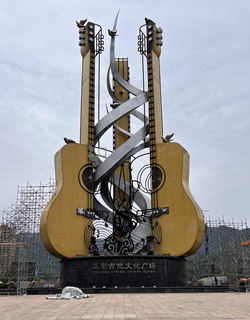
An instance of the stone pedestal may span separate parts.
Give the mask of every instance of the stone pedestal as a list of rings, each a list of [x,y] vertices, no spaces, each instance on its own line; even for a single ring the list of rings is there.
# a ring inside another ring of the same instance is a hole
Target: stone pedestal
[[[125,256],[93,256],[78,258],[65,259],[61,260],[61,287],[71,286],[75,286],[79,288],[104,288],[121,288],[132,287],[136,288],[147,287],[171,287],[186,286],[186,274],[185,259],[165,256],[147,255],[129,255]]]

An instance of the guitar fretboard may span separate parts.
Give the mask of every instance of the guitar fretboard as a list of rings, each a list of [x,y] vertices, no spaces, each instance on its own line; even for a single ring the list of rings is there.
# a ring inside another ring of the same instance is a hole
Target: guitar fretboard
[[[149,52],[147,58],[148,78],[148,91],[149,111],[149,127],[150,143],[149,141],[150,149],[150,163],[152,167],[156,162],[156,141],[155,114],[154,93],[153,71],[152,60],[152,52]]]
[[[89,114],[88,119],[89,117],[88,136],[88,141],[90,146],[94,147],[94,136],[95,116],[95,54],[94,52],[90,52],[90,58],[89,77]]]

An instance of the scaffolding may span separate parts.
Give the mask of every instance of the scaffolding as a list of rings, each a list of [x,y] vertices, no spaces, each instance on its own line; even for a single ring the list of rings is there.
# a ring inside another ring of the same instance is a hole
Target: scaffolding
[[[241,243],[242,253],[242,258],[243,262],[244,276],[243,280],[245,284],[246,290],[248,292],[250,292],[250,240],[246,240],[248,241],[244,241]]]
[[[51,282],[55,281],[59,276],[59,260],[51,256],[44,248],[40,239],[39,229],[41,213],[53,194],[55,189],[55,180],[51,180],[46,184],[41,183],[37,186],[33,186],[28,183],[25,187],[18,187],[16,203],[12,204],[8,209],[3,211],[3,220],[0,229],[0,278],[9,283],[16,282],[17,294],[23,294],[28,284],[28,282],[41,279]]]
[[[239,279],[239,277],[243,276],[245,272],[243,259],[249,259],[249,252],[245,247],[245,255],[242,254],[242,250],[241,243],[249,239],[250,239],[250,230],[247,225],[247,220],[238,222],[236,222],[232,219],[231,221],[225,221],[224,218],[216,220],[205,219],[206,225],[206,231],[203,243],[199,250],[192,256],[188,258],[189,266],[189,273],[196,279],[200,279],[209,277],[211,278],[224,276],[228,278],[234,275]]]
[[[14,227],[10,227],[6,225],[2,224],[0,227],[0,274],[2,279],[7,277],[8,278],[12,277],[8,274],[10,274],[11,266],[15,260],[16,252],[16,228]]]

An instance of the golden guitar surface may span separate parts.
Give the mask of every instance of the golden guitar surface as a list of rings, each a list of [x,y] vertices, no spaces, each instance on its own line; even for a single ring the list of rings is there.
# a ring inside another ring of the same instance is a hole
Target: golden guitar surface
[[[157,162],[165,171],[165,181],[159,188],[155,195],[153,193],[152,197],[156,199],[155,207],[160,207],[169,206],[169,213],[163,214],[157,218],[162,230],[162,239],[156,250],[160,254],[169,254],[173,256],[182,256],[186,257],[196,252],[202,243],[205,231],[204,221],[202,212],[192,195],[189,188],[189,154],[180,144],[172,142],[157,144],[156,148]]]
[[[76,255],[87,255],[89,251],[84,242],[84,231],[90,219],[77,214],[77,208],[92,208],[93,202],[93,195],[84,189],[84,183],[82,179],[84,167],[88,167],[83,165],[88,163],[88,146],[81,144],[72,143],[64,146],[56,153],[55,158],[56,190],[54,194],[42,213],[40,225],[40,233],[43,244],[49,253],[58,258],[66,258],[76,257]]]

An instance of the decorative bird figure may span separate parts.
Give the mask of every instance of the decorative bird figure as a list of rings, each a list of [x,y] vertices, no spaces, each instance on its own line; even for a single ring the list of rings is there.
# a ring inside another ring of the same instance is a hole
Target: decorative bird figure
[[[118,30],[113,31],[115,30],[112,30],[108,29],[108,34],[112,37],[116,36],[117,34],[116,35],[117,31]]]
[[[150,19],[149,19],[145,17],[145,22],[148,23],[156,23]]]
[[[87,19],[83,20],[78,21],[80,22],[76,21],[76,23],[77,27],[80,28],[84,26],[87,21]]]
[[[113,28],[112,30],[108,29],[108,34],[112,37],[117,36],[117,29],[116,25],[117,27],[117,22],[119,14],[119,10],[116,17],[113,27]]]
[[[174,133],[173,133],[169,135],[166,135],[164,138],[162,135],[162,139],[164,143],[167,142],[169,142],[173,140],[171,139],[174,135]]]
[[[64,136],[64,140],[66,144],[75,143],[77,142],[71,139],[69,139],[65,137]]]

